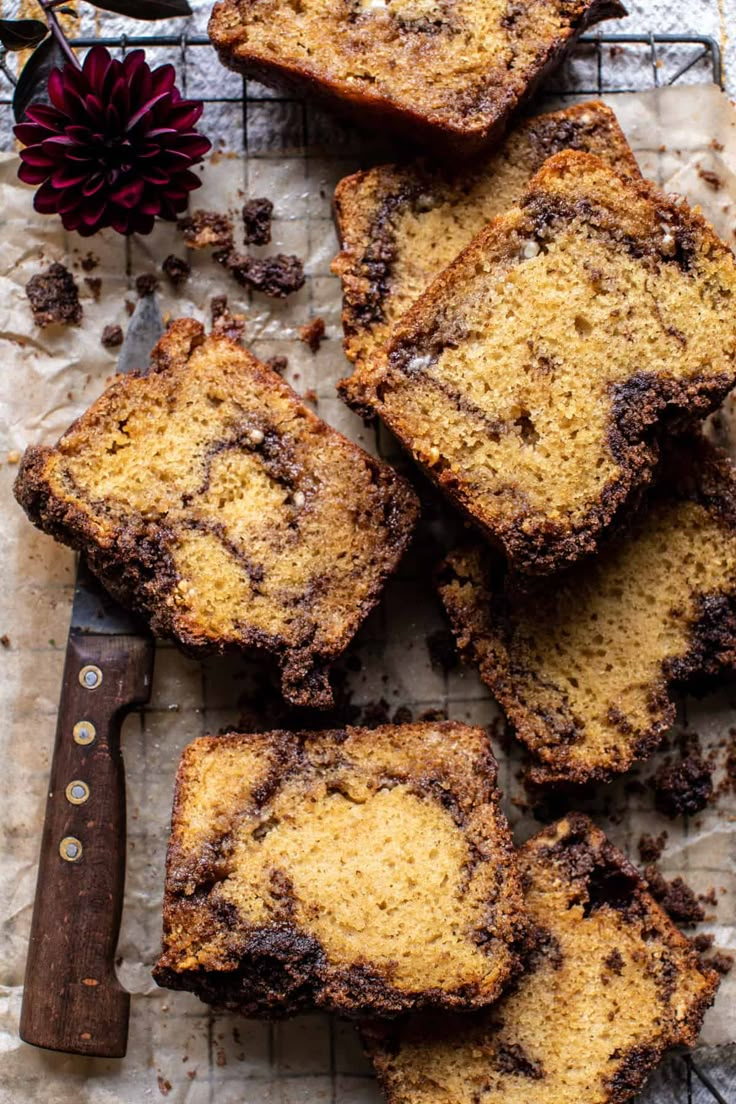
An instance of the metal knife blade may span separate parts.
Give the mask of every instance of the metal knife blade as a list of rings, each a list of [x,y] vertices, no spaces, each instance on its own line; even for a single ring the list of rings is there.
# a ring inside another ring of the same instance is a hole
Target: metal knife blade
[[[152,637],[142,625],[109,597],[80,556],[67,647],[26,970],[20,1030],[22,1040],[48,1049],[99,1057],[123,1057],[126,1052],[130,998],[117,981],[114,964],[123,898],[125,863],[125,788],[120,746],[120,728],[123,714],[150,697],[154,650]],[[154,294],[140,299],[132,316],[118,362],[118,372],[147,371],[151,351],[164,329]]]

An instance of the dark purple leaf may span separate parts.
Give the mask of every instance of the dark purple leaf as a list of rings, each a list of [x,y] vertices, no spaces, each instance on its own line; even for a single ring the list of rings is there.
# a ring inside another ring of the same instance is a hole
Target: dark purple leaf
[[[63,65],[65,58],[62,50],[55,38],[49,35],[33,52],[21,72],[13,97],[13,110],[16,121],[22,121],[28,106],[33,103],[49,103],[48,82],[52,70]]]
[[[34,47],[41,43],[48,33],[48,27],[44,22],[33,19],[12,20],[8,19],[0,19],[0,42],[7,50],[15,51]]]
[[[107,11],[137,19],[150,21],[180,16],[186,16],[191,14],[191,9],[187,0],[92,0],[96,7]]]

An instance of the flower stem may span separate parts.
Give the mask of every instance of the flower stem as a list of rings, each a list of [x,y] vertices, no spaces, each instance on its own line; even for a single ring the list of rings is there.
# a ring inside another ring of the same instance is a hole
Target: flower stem
[[[55,5],[54,0],[37,0],[43,10],[51,33],[57,42],[68,61],[77,69],[81,69],[80,63],[76,55],[72,49],[64,33],[54,9]]]

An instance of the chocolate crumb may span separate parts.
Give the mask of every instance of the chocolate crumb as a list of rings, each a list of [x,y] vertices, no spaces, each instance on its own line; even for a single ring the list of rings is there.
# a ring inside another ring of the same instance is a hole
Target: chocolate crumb
[[[711,933],[701,933],[691,938],[691,942],[695,950],[702,953],[708,950],[713,946],[714,940],[714,935]]]
[[[25,290],[30,303],[36,325],[44,327],[54,324],[66,325],[70,324],[77,325],[82,321],[83,310],[79,301],[78,288],[72,275],[64,265],[55,262],[44,272],[33,276],[26,285]]]
[[[718,903],[715,887],[711,887],[705,894],[698,894],[698,900],[704,904],[707,904],[716,907]]]
[[[604,960],[604,966],[613,973],[620,976],[622,972],[625,963],[622,955],[618,948],[613,948]]]
[[[273,203],[266,197],[252,199],[246,202],[242,209],[242,217],[244,225],[244,239],[247,244],[264,245],[271,242],[271,221],[273,209]]]
[[[412,723],[413,717],[412,710],[406,706],[401,706],[396,709],[391,723],[395,725],[406,724]]]
[[[638,842],[638,850],[641,861],[646,864],[650,864],[656,862],[661,856],[665,848],[668,834],[665,830],[661,834],[656,837],[646,833],[642,834]]]
[[[174,286],[178,287],[188,279],[191,273],[191,266],[188,261],[173,254],[169,254],[162,263],[162,270]]]
[[[203,249],[209,247],[220,250],[230,250],[233,245],[233,226],[232,219],[227,215],[201,210],[196,210],[190,216],[178,221],[177,225],[189,247],[193,249]]]
[[[6,634],[2,634],[0,637],[0,644],[3,648],[8,649],[11,643],[10,637]]]
[[[164,1096],[168,1096],[172,1088],[172,1084],[168,1079],[164,1079],[160,1073],[157,1077],[157,1082],[160,1093]]]
[[[699,165],[697,169],[699,175],[709,186],[715,190],[719,190],[722,186],[722,179],[713,171],[704,169]]]
[[[213,316],[212,329],[212,333],[226,337],[236,342],[241,340],[245,331],[246,325],[246,315],[239,313],[231,313],[226,307]]]
[[[644,872],[651,894],[673,921],[684,926],[692,926],[705,918],[704,908],[699,903],[693,890],[679,876],[669,882],[652,866],[647,866]]]
[[[216,322],[218,318],[219,318],[227,312],[228,304],[228,298],[224,295],[217,296],[214,296],[210,301],[210,312],[212,323]]]
[[[441,708],[429,708],[422,712],[417,719],[419,723],[435,723],[445,721],[448,719],[447,712]]]
[[[528,1056],[520,1044],[499,1044],[495,1056],[495,1065],[501,1072],[509,1074],[517,1074],[537,1081],[544,1077],[544,1071],[542,1065]]]
[[[714,138],[712,138],[709,144],[711,148],[717,151],[723,151],[724,147],[723,143]]]
[[[86,272],[90,272],[99,266],[99,258],[89,251],[86,256],[80,262],[82,269]]]
[[[665,764],[657,770],[651,782],[655,795],[655,802],[657,809],[672,819],[680,815],[693,815],[705,808],[713,796],[712,767],[703,757],[697,737],[683,749],[682,758],[673,764]]]
[[[316,354],[325,335],[325,325],[324,321],[321,317],[317,317],[299,328],[299,339],[311,349],[312,353]]]
[[[729,953],[719,951],[704,960],[705,964],[713,968],[722,976],[726,976],[731,972],[734,962],[734,956]]]
[[[276,355],[270,358],[266,362],[267,364],[272,370],[281,375],[285,373],[288,368],[288,357]]]
[[[102,286],[102,279],[99,277],[84,276],[84,281],[91,293],[95,301],[98,301],[100,297]]]
[[[111,324],[104,327],[101,337],[101,343],[104,347],[109,349],[119,347],[123,342],[124,338],[123,331],[120,325],[115,324]]]
[[[139,297],[143,298],[154,293],[157,289],[159,285],[158,277],[153,273],[145,273],[136,277],[135,282],[136,291]]]
[[[268,258],[260,259],[230,250],[215,256],[222,263],[240,284],[275,298],[285,298],[302,287],[305,281],[302,261],[297,256],[278,254]]]

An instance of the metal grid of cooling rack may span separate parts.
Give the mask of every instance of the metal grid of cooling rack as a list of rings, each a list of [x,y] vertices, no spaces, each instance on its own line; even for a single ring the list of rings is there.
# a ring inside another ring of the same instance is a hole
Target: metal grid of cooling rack
[[[296,98],[280,94],[232,74],[225,74],[215,90],[203,77],[209,42],[206,36],[188,34],[78,38],[73,44],[82,49],[99,43],[121,52],[142,46],[158,61],[169,60],[176,66],[181,91],[201,99],[214,118],[226,118],[228,139],[237,133],[238,149],[251,158],[276,155],[285,150],[303,157],[323,156],[326,143],[330,155],[370,161],[376,148],[373,140],[332,122],[320,127],[319,114]],[[542,93],[553,97],[586,97],[645,91],[658,86],[707,81],[723,86],[720,49],[714,38],[698,35],[584,35],[573,53]],[[669,1059],[666,1084],[674,1089],[678,1104],[715,1101],[719,1104],[734,1104],[727,1100],[697,1056],[675,1055]],[[12,145],[11,116],[12,86],[16,77],[0,52],[0,73],[5,77],[5,88],[0,77],[0,147]],[[335,1085],[336,1024],[330,1020],[326,1026],[329,1037],[331,1100],[337,1100]],[[268,1028],[269,1067],[273,1070],[274,1031]],[[214,1047],[214,1020],[210,1017],[210,1066]]]

